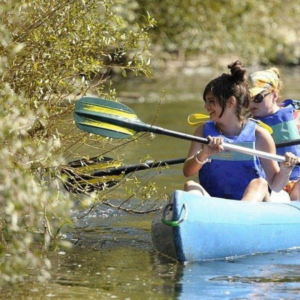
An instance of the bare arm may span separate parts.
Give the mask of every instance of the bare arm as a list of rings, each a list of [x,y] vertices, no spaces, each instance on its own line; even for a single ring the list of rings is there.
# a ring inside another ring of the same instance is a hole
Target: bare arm
[[[217,139],[209,137],[206,137],[211,140],[209,145],[196,142],[191,142],[191,143],[187,158],[184,164],[183,168],[183,172],[184,176],[189,177],[195,175],[202,167],[204,165],[198,162],[204,162],[208,157],[221,151],[220,145],[223,141],[223,139],[217,138]],[[204,125],[202,123],[195,131],[194,135],[196,136],[203,137],[203,129]],[[196,161],[195,155],[197,156],[197,160]],[[196,153],[199,152],[198,154]]]
[[[193,141],[190,146],[186,160],[183,167],[183,172],[184,176],[189,177],[194,175],[199,171],[202,166],[202,165],[196,163],[194,156],[197,152],[202,150],[202,144]],[[202,137],[203,135],[203,124],[199,126],[198,126],[194,133],[195,136],[199,136]],[[199,161],[203,161],[207,158],[203,157],[203,153],[200,153],[198,157]]]

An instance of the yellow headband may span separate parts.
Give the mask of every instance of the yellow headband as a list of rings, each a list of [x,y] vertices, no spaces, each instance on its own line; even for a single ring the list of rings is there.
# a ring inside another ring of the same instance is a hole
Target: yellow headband
[[[267,69],[269,70],[255,72],[250,75],[250,93],[253,98],[255,96],[266,90],[270,90],[273,91],[277,90],[279,82],[279,78],[277,73],[272,69]]]

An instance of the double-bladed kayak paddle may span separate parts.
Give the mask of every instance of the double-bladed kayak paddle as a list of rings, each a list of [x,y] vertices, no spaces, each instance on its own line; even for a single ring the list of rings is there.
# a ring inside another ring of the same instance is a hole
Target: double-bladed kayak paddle
[[[76,102],[74,116],[75,122],[79,129],[90,133],[113,138],[129,138],[139,132],[149,132],[173,137],[186,140],[193,141],[205,144],[209,143],[208,139],[170,130],[144,123],[138,118],[132,109],[121,103],[113,101],[98,98],[84,97]],[[266,159],[274,160],[280,162],[285,162],[285,157],[249,148],[227,143],[222,144],[225,150],[229,150],[255,156]]]

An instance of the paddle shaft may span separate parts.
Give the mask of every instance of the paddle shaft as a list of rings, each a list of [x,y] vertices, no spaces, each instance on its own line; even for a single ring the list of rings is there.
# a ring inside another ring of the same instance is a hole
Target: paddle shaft
[[[286,147],[290,146],[299,145],[300,143],[300,139],[296,139],[294,140],[290,140],[292,141],[278,143],[276,144],[276,148]]]
[[[277,155],[268,153],[266,152],[248,148],[232,144],[224,143],[221,145],[223,146],[225,150],[229,150],[239,152],[250,155],[254,155],[261,158],[278,161],[279,162],[285,162],[286,160],[284,156]],[[193,141],[205,144],[206,144],[210,143],[208,139],[178,132],[166,129],[160,127],[152,126],[148,126],[149,130],[147,131],[151,132],[178,138],[186,140]]]
[[[185,162],[186,158],[180,158],[176,159],[162,161],[152,162],[147,162],[139,164],[118,167],[112,168],[103,168],[103,170],[96,171],[91,172],[90,176],[98,177],[105,176],[114,175],[118,175],[122,173],[126,175],[132,172],[142,170],[164,166],[171,165],[180,164]],[[276,144],[277,148],[300,144],[300,138],[295,140]],[[90,165],[96,165],[101,163],[97,160],[98,156],[90,158]],[[75,173],[77,168],[81,168],[80,160],[76,160],[68,163],[73,167],[72,163],[78,165],[78,166],[74,168]],[[105,161],[113,161],[112,158],[105,157]]]
[[[168,136],[191,141],[207,144],[209,143],[208,139],[174,131],[143,123],[130,108],[123,104],[103,99],[85,97],[79,100],[78,100],[75,106],[75,114],[74,116],[76,125],[82,130],[96,134],[114,138],[127,138],[137,132],[149,132]],[[285,157],[269,153],[232,144],[224,143],[222,145],[224,149],[238,152],[280,162],[284,162],[286,161]],[[125,127],[127,131],[124,132]]]
[[[178,158],[180,159],[167,160],[163,161],[151,162],[147,162],[139,164],[127,166],[124,166],[116,168],[111,168],[106,170],[94,172],[91,176],[99,177],[104,176],[109,176],[122,174],[126,175],[132,172],[143,170],[171,165],[183,163],[187,159],[185,158]]]
[[[106,187],[111,187],[117,184],[121,181],[126,174],[137,171],[177,164],[183,163],[185,160],[185,158],[180,158],[178,159],[169,160],[163,161],[154,162],[152,161],[134,165],[109,168],[89,174],[77,174],[66,169],[64,173],[68,176],[64,184],[65,188],[69,191],[73,193],[91,192],[95,190],[102,190]],[[78,162],[76,160],[76,165]]]
[[[181,158],[170,160],[163,161],[159,161],[154,163],[153,162],[131,165],[133,166],[127,166],[115,167],[107,168],[104,164],[108,162],[113,163],[113,162],[120,163],[112,158],[108,157],[99,158],[99,156],[95,156],[88,159],[86,158],[79,159],[69,162],[67,166],[72,167],[74,172],[78,171],[82,174],[84,173],[81,169],[85,170],[89,166],[97,166],[100,170],[95,172],[92,168],[90,174],[94,172],[93,176],[102,176],[107,175],[108,172],[110,175],[113,169],[114,174],[119,174],[125,170],[127,170],[125,174],[131,173],[131,170],[141,170],[150,168],[160,166],[170,165],[183,163],[185,160],[185,158]],[[276,148],[286,147],[300,144],[300,139],[296,139],[291,141],[278,143],[276,144]],[[120,169],[120,172],[116,171]],[[100,169],[103,168],[103,170]]]

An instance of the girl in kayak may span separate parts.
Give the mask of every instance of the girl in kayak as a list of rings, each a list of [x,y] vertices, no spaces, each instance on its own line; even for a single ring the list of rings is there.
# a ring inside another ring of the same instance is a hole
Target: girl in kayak
[[[279,192],[288,182],[289,176],[298,160],[297,156],[289,152],[285,153],[286,162],[281,163],[280,168],[276,161],[261,158],[231,151],[223,150],[222,142],[230,143],[274,154],[276,153],[275,144],[269,132],[258,125],[255,121],[247,120],[244,116],[251,100],[247,79],[247,70],[239,60],[228,66],[231,73],[221,75],[208,83],[203,94],[206,109],[211,120],[198,126],[194,135],[208,138],[210,144],[204,145],[196,142],[192,142],[182,171],[187,178],[198,173],[199,183],[188,181],[184,187],[185,191],[222,198],[247,201],[270,201],[268,185],[273,190]]]
[[[251,101],[248,107],[253,118],[260,120],[271,127],[273,131],[272,136],[276,144],[279,144],[283,142],[289,142],[300,138],[299,132],[295,118],[295,113],[296,113],[293,100],[286,100],[280,104],[280,93],[282,86],[282,82],[280,79],[280,71],[276,68],[272,68],[267,70],[255,72],[249,76]],[[292,200],[300,200],[300,166],[295,166],[290,175],[289,180],[283,190],[287,192]],[[278,155],[282,155],[286,152],[291,152],[300,157],[300,145],[294,145],[275,149]]]

